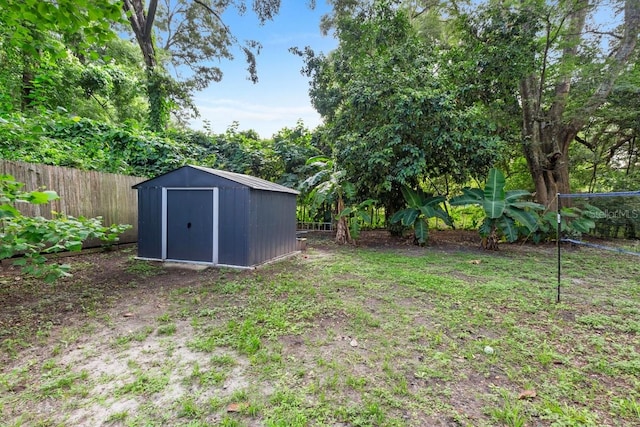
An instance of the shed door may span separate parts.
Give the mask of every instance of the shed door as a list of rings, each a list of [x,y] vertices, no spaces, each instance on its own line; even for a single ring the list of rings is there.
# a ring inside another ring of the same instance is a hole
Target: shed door
[[[217,263],[217,239],[214,233],[216,222],[214,204],[216,193],[215,189],[198,190],[184,189],[167,189],[166,196],[166,258],[176,260],[207,262]]]

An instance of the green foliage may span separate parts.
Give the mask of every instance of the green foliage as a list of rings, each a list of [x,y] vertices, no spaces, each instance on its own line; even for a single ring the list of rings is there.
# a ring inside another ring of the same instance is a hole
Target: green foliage
[[[156,176],[191,162],[196,163],[210,156],[210,152],[203,146],[189,143],[190,135],[188,132],[184,141],[177,141],[166,136],[142,130],[130,125],[117,126],[77,117],[68,118],[51,112],[45,115],[29,118],[18,115],[12,115],[0,120],[0,157],[4,159],[71,167],[86,170],[95,170],[139,176]]]
[[[295,128],[284,128],[273,136],[273,152],[276,157],[278,165],[276,170],[279,176],[277,179],[280,184],[287,186],[294,187],[303,181],[309,174],[313,172],[313,168],[306,163],[308,159],[322,154],[317,147],[313,145],[313,134],[305,127],[303,121],[298,121]]]
[[[640,238],[640,198],[637,196],[629,197],[617,197],[593,199],[590,202],[588,215],[595,223],[595,234],[602,237],[609,238],[615,238],[636,239]]]
[[[400,222],[404,227],[413,227],[415,234],[415,240],[417,244],[424,245],[428,238],[428,222],[430,218],[437,218],[441,219],[448,225],[453,225],[451,219],[442,206],[446,199],[442,196],[435,196],[424,193],[421,189],[415,190],[408,187],[402,187],[402,193],[406,202],[408,207],[395,213],[390,220],[391,224]]]
[[[350,234],[353,239],[358,239],[362,228],[362,225],[371,222],[371,216],[369,211],[373,205],[375,205],[376,201],[372,199],[368,199],[358,204],[345,208],[337,215],[336,219],[346,217],[349,225]]]
[[[562,207],[560,213],[561,222],[560,225],[560,231],[563,236],[578,238],[584,234],[592,232],[596,227],[596,223],[597,219],[606,217],[604,212],[594,205],[588,204],[581,204],[580,206]],[[537,227],[531,235],[531,239],[536,243],[543,241],[554,239],[557,237],[557,211],[549,211],[540,215],[538,219]]]
[[[424,177],[450,176],[463,183],[471,175],[484,174],[497,157],[501,143],[495,136],[495,128],[481,105],[462,106],[459,102],[461,87],[441,77],[435,70],[439,69],[440,52],[438,46],[424,41],[412,27],[405,12],[384,1],[377,1],[372,8],[355,12],[353,16],[341,16],[335,21],[339,47],[328,55],[317,55],[309,49],[295,51],[306,59],[305,72],[312,78],[310,94],[313,105],[324,118],[326,138],[334,143],[335,157],[351,182],[355,185],[361,198],[377,198],[391,214],[402,204],[400,186],[413,186]]]
[[[171,83],[171,78],[156,69],[147,71],[147,94],[149,102],[149,117],[148,121],[150,130],[158,132],[165,130],[169,123],[170,115],[172,106],[168,95],[168,88]]]
[[[13,264],[22,267],[23,272],[50,282],[68,274],[68,266],[55,263],[46,263],[47,259],[43,254],[65,251],[78,251],[82,249],[82,242],[92,238],[99,239],[106,243],[112,243],[118,240],[118,235],[130,227],[129,225],[114,225],[107,227],[102,225],[100,217],[88,219],[83,217],[76,218],[57,214],[54,219],[23,216],[14,205],[18,203],[44,204],[59,198],[54,191],[37,191],[25,192],[21,190],[24,184],[17,182],[11,175],[0,175],[0,260],[20,255]]]
[[[307,165],[312,168],[316,168],[317,172],[303,181],[300,185],[300,189],[304,195],[310,202],[310,209],[313,213],[326,204],[330,206],[337,203],[345,195],[347,199],[351,199],[355,197],[355,189],[352,183],[345,180],[346,174],[344,170],[338,170],[336,166],[335,160],[324,156],[315,156],[307,160]]]
[[[522,200],[523,197],[531,196],[529,192],[522,190],[505,191],[505,178],[503,173],[493,167],[489,172],[484,189],[470,188],[463,188],[463,195],[452,198],[449,202],[452,206],[458,206],[474,204],[481,205],[485,214],[485,218],[479,229],[481,237],[488,239],[490,248],[495,249],[497,244],[495,233],[498,229],[509,242],[515,242],[519,236],[517,224],[524,226],[530,233],[537,228],[537,215],[534,214],[536,210],[543,210],[543,206],[536,203]]]
[[[43,51],[58,56],[64,56],[68,47],[64,42],[72,42],[78,49],[85,49],[95,45],[99,45],[116,36],[111,25],[122,20],[122,13],[119,2],[107,0],[0,0],[0,36],[11,34],[6,39],[5,43],[11,46],[16,47],[33,56],[41,55]],[[41,38],[40,34],[53,33],[59,36],[52,38]]]

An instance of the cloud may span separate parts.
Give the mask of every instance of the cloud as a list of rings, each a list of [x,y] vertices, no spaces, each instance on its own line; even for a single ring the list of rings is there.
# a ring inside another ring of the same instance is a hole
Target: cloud
[[[317,112],[310,105],[272,105],[246,102],[228,99],[212,99],[196,98],[195,101],[198,106],[201,117],[190,124],[195,128],[202,128],[204,120],[208,122],[214,132],[222,133],[234,122],[239,122],[241,129],[253,129],[264,138],[270,137],[279,130],[285,127],[293,127],[301,118],[307,127],[313,128],[320,124],[321,120]]]
[[[227,99],[217,99],[213,100],[197,99],[195,101],[198,106],[202,116],[223,117],[230,117],[234,120],[240,121],[243,119],[263,121],[276,120],[293,116],[304,116],[317,114],[311,106],[307,105],[291,105],[293,106],[270,105],[251,103]]]

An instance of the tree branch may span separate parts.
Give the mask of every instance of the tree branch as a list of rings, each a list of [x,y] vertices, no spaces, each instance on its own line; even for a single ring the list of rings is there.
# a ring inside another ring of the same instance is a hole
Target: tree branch
[[[619,46],[616,47],[615,52],[604,79],[593,94],[575,116],[570,125],[573,129],[577,129],[583,126],[588,117],[598,108],[603,104],[613,88],[615,81],[623,71],[629,59],[635,50],[640,29],[640,0],[626,0],[624,10],[625,14],[624,21],[624,32]]]
[[[149,6],[146,18],[144,33],[146,37],[150,37],[154,21],[157,8],[157,0],[149,0]]]
[[[202,0],[193,0],[194,2],[195,3],[199,5],[205,9],[217,19],[223,27],[226,32],[230,34],[230,30],[229,28],[224,22],[219,14],[209,6],[201,1]]]

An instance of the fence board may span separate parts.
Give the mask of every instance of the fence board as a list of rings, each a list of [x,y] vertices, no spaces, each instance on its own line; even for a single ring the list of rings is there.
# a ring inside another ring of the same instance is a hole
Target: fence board
[[[126,231],[120,238],[120,242],[125,243],[137,242],[137,191],[130,188],[134,185],[145,180],[145,178],[89,171],[83,171],[69,168],[4,160],[0,159],[0,173],[12,175],[19,182],[25,183],[24,190],[29,191],[46,189],[56,191],[61,199],[45,205],[36,205],[21,203],[16,207],[25,215],[51,218],[53,211],[76,217],[80,216],[91,217],[102,216],[104,224],[132,224],[132,229]]]

